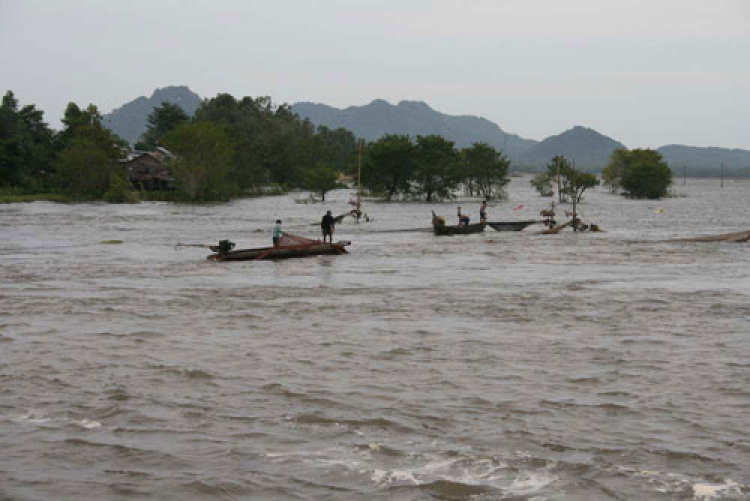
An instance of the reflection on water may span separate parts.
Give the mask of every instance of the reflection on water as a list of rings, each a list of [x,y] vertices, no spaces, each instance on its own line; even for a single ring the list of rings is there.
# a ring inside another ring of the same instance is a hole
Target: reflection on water
[[[451,220],[455,204],[366,203],[371,223],[344,222],[336,237],[352,241],[351,254],[277,262],[209,263],[204,248],[172,249],[175,243],[212,243],[227,237],[242,247],[267,245],[273,221],[281,216],[286,231],[317,238],[319,217],[328,209],[337,214],[347,211],[348,191],[334,192],[328,204],[296,205],[292,196],[245,200],[223,205],[193,206],[147,203],[132,206],[25,204],[0,205],[0,277],[0,499],[115,499],[141,496],[162,499],[493,499],[564,500],[601,499],[749,499],[750,443],[746,430],[750,401],[749,322],[750,270],[747,244],[658,243],[666,238],[747,230],[750,182],[691,180],[675,187],[676,197],[658,201],[632,201],[595,190],[582,207],[584,221],[600,224],[606,233],[539,236],[535,226],[520,232],[437,238],[427,232],[393,230],[429,227],[432,209]],[[530,219],[549,203],[532,192],[527,178],[513,178],[509,199],[489,209],[490,220]],[[463,200],[460,205],[477,217],[479,204]],[[120,245],[101,245],[103,240],[123,240]]]

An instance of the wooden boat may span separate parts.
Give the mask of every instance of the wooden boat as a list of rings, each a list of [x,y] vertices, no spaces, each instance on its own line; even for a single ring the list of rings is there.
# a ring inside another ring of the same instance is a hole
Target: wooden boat
[[[484,223],[478,223],[476,224],[471,224],[464,226],[459,225],[453,226],[438,224],[436,224],[432,227],[435,235],[457,235],[479,233],[484,231],[486,224]]]
[[[307,257],[321,255],[338,255],[347,253],[345,247],[351,244],[349,241],[342,241],[334,243],[323,243],[318,241],[313,243],[290,246],[243,249],[233,250],[220,254],[218,246],[210,246],[211,250],[215,252],[206,258],[211,261],[239,261],[272,260]]]
[[[499,231],[520,231],[531,225],[540,223],[542,221],[530,220],[525,221],[514,221],[492,222],[485,223],[494,229],[494,230]]]

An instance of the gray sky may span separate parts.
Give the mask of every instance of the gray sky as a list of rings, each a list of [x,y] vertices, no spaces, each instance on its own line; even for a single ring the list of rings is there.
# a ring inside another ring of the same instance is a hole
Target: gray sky
[[[67,102],[93,103],[105,112],[165,85],[186,85],[205,98],[224,91],[237,96],[269,95],[277,102],[314,101],[340,107],[365,104],[377,97],[395,103],[403,99],[422,100],[443,113],[479,115],[498,123],[504,130],[537,140],[577,125],[589,126],[632,147],[656,147],[670,143],[750,149],[750,0],[226,0],[184,1],[150,0],[0,0],[0,91],[13,90],[22,104],[33,103],[45,111],[47,120],[56,127]]]

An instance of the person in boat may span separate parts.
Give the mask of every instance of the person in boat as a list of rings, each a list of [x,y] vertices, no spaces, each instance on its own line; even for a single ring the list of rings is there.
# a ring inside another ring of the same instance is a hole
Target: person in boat
[[[470,221],[470,219],[468,215],[462,213],[461,211],[461,207],[457,207],[457,215],[459,222],[459,226],[468,226]]]
[[[272,239],[273,243],[273,247],[278,248],[280,239],[283,233],[281,229],[282,221],[278,218],[275,225],[273,229],[273,235]]]
[[[433,227],[440,226],[445,226],[445,218],[441,216],[437,216],[435,212],[433,210],[432,212],[432,223]]]
[[[483,200],[482,204],[480,207],[480,221],[481,223],[485,223],[487,219],[486,215],[487,205],[487,201]]]
[[[323,242],[325,243],[327,237],[330,244],[332,240],[335,225],[335,221],[330,210],[328,210],[321,220],[321,228],[323,236]]]

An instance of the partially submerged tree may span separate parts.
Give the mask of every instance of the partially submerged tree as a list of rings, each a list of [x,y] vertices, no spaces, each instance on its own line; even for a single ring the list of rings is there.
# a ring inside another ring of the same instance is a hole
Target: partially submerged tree
[[[547,171],[540,173],[531,180],[530,183],[537,191],[542,197],[552,197],[554,194],[554,184],[552,176]]]
[[[568,196],[570,192],[568,186],[568,179],[565,174],[573,168],[570,162],[563,156],[558,155],[554,157],[547,166],[548,174],[558,185],[558,202],[563,203],[568,201]]]
[[[463,149],[461,153],[466,176],[474,187],[487,199],[493,199],[502,197],[504,187],[509,183],[508,173],[510,165],[509,159],[486,143],[474,143],[469,147]]]
[[[332,164],[320,160],[315,166],[306,170],[303,175],[303,179],[304,187],[313,192],[320,194],[322,200],[325,201],[325,196],[327,192],[336,188],[340,185],[337,180],[338,173]]]
[[[584,193],[587,189],[600,185],[599,179],[593,173],[583,172],[579,171],[569,166],[561,175],[566,179],[565,187],[566,195],[572,202],[574,206],[582,201]]]
[[[428,202],[438,199],[451,198],[453,190],[458,186],[458,179],[456,170],[458,161],[458,154],[453,142],[449,141],[438,135],[430,135],[428,136],[418,136],[416,143],[414,177],[417,184],[419,193],[423,194]]]
[[[566,181],[566,186],[567,196],[572,200],[573,208],[573,224],[574,228],[578,229],[577,212],[577,206],[583,198],[584,192],[588,189],[599,185],[600,181],[594,174],[585,172],[578,171],[572,167],[568,167],[564,173]]]
[[[547,166],[547,170],[533,178],[531,183],[542,196],[552,196],[554,183],[558,183],[558,200],[560,203],[571,202],[575,204],[580,203],[586,190],[599,185],[600,183],[599,179],[593,174],[577,170],[573,166],[564,156],[555,156]]]
[[[612,151],[608,164],[602,171],[602,180],[609,188],[611,193],[615,193],[619,190],[622,178],[627,162],[629,153],[627,149],[619,148]]]
[[[626,164],[622,175],[621,184],[626,196],[634,198],[643,198],[656,199],[665,196],[672,181],[672,171],[659,152],[649,149],[635,149],[627,153]]]
[[[408,136],[387,134],[367,146],[362,175],[364,184],[373,191],[385,193],[386,198],[389,202],[395,194],[408,192],[410,188],[410,182],[413,178],[416,161],[416,148]]]

